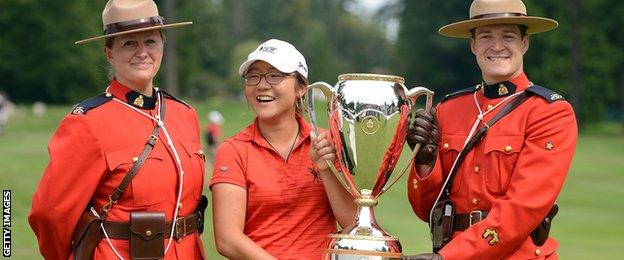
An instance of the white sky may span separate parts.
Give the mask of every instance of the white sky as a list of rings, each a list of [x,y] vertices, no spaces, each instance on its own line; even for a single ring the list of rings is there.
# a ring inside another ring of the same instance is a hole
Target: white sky
[[[373,14],[376,10],[389,1],[390,0],[355,0],[365,9],[363,12],[359,10],[353,10],[359,13],[364,16],[368,16]],[[396,40],[398,32],[399,24],[398,19],[394,19],[386,24],[387,35],[388,39],[392,41]]]
[[[378,8],[387,1],[385,0],[356,0],[359,2],[367,8],[373,10],[377,9]]]

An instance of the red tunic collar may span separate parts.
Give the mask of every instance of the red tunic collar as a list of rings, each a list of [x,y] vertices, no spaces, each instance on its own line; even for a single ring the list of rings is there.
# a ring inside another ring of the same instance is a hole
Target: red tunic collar
[[[481,83],[481,92],[484,96],[488,98],[493,99],[499,98],[511,95],[517,92],[522,91],[532,84],[528,79],[525,73],[524,72],[510,80],[502,82],[487,85],[489,84]]]
[[[141,109],[150,110],[154,109],[156,104],[157,99],[155,94],[157,90],[153,88],[153,92],[151,97],[146,96],[135,91],[122,84],[115,79],[112,79],[110,85],[106,91],[110,93],[115,97],[127,103],[128,104]]]

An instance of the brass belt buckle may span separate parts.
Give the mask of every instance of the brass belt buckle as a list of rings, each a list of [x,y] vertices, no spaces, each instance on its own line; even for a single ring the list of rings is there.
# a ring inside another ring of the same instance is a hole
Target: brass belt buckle
[[[470,214],[469,222],[470,226],[471,226],[477,223],[483,219],[483,212],[480,210],[473,210],[475,211],[471,211]]]
[[[178,242],[183,238],[186,236],[186,218],[182,217],[178,217],[175,221],[174,230],[175,228],[174,235]],[[181,227],[179,226],[182,225]]]

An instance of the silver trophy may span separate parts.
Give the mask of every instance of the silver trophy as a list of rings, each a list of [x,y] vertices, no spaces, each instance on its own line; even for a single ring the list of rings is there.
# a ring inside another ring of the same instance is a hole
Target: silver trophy
[[[318,135],[318,126],[315,111],[313,92],[316,88],[322,91],[327,102],[329,137],[332,143],[336,146],[340,170],[335,168],[333,162],[327,162],[331,170],[343,186],[354,198],[359,207],[354,223],[337,234],[331,234],[326,259],[393,259],[402,257],[402,249],[398,238],[390,235],[380,228],[375,219],[373,208],[377,203],[377,198],[392,186],[406,171],[411,163],[407,163],[394,180],[389,181],[404,146],[408,127],[413,119],[416,101],[422,96],[426,97],[426,109],[431,109],[433,92],[423,87],[416,87],[409,90],[405,87],[403,77],[373,74],[343,74],[338,77],[339,82],[333,87],[325,82],[319,82],[309,85],[306,105],[312,127]],[[409,157],[412,161],[420,146],[416,146]]]

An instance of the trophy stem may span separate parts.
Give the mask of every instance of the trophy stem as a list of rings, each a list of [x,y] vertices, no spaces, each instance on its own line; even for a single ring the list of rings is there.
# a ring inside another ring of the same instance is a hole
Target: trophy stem
[[[398,238],[388,234],[380,228],[376,221],[374,214],[374,206],[377,205],[377,199],[372,197],[372,191],[367,189],[362,189],[359,197],[354,201],[359,205],[357,215],[354,223],[350,226],[346,228],[339,234],[333,234],[329,235],[330,243],[326,259],[339,260],[357,260],[361,259],[374,260],[399,259],[402,255],[402,250]]]

